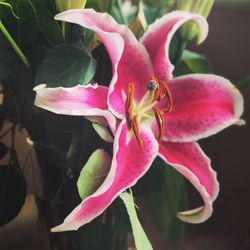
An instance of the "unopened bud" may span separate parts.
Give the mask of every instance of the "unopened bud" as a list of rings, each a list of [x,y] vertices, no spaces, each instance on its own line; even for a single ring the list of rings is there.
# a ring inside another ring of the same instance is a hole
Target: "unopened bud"
[[[214,0],[177,0],[177,9],[180,10],[187,11],[192,13],[196,13],[201,15],[207,18],[211,10],[214,3]],[[193,23],[189,22],[191,23],[184,24],[184,25],[181,29],[181,36],[187,40],[191,40],[196,37],[199,31],[198,32],[198,28],[197,24]]]
[[[80,9],[85,7],[86,1],[87,0],[55,0],[57,10],[60,12],[61,12],[71,9]]]

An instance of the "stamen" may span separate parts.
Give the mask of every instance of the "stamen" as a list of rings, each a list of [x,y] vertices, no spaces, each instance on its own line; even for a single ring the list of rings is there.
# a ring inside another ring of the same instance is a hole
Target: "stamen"
[[[148,96],[149,98],[151,93],[149,92],[151,91],[147,91],[146,93],[142,98],[140,102],[137,106],[137,109],[141,108],[144,104],[146,100],[147,98],[148,100]]]
[[[135,111],[138,111],[136,112],[141,114],[145,113],[153,108],[158,102],[159,101],[155,101],[151,103],[143,108],[141,108]]]
[[[131,82],[128,86],[128,91],[126,100],[125,105],[125,109],[127,125],[129,130],[132,128],[133,116],[133,107],[134,91],[134,84],[132,83]]]
[[[166,113],[167,113],[171,111],[173,106],[173,102],[171,92],[169,88],[165,82],[164,81],[160,81],[160,84],[165,94],[165,98],[166,97],[168,101],[168,105],[169,105],[167,109],[168,110],[163,111]]]
[[[161,100],[162,96],[162,88],[161,90],[160,85],[157,89],[156,100],[159,101]]]
[[[139,143],[140,147],[143,147],[143,141],[140,134],[139,128],[139,124],[138,115],[135,115],[133,119],[132,126],[133,131],[137,141]]]
[[[161,114],[159,109],[155,107],[153,107],[153,109],[155,117],[159,131],[158,140],[160,142],[162,138],[163,132],[163,119],[162,114]]]

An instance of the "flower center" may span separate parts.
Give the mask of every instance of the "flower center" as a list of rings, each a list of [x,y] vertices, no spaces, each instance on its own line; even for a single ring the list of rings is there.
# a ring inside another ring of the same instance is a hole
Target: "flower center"
[[[158,79],[154,77],[152,77],[147,86],[147,91],[138,104],[135,103],[134,98],[134,84],[132,83],[128,84],[128,89],[127,96],[125,104],[126,118],[128,128],[130,131],[132,130],[138,142],[141,147],[143,146],[143,142],[140,134],[139,123],[140,121],[154,117],[156,121],[159,130],[158,141],[162,140],[164,122],[163,117],[163,113],[169,113],[172,109],[172,103],[173,105],[171,93],[168,87],[165,82]],[[164,97],[167,101],[167,105],[166,109],[161,110],[156,106]]]

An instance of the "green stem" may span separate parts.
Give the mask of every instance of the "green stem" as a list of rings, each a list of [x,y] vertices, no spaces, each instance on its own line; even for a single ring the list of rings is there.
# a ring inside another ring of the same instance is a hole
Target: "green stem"
[[[250,85],[250,76],[248,76],[248,77],[238,82],[236,85],[238,89],[241,89],[247,86],[248,85]]]
[[[64,40],[66,40],[66,22],[64,21],[62,21],[62,32]]]
[[[0,23],[0,29],[4,35],[7,40],[8,40],[10,44],[13,48],[17,54],[26,66],[29,67],[29,63],[27,59],[18,46],[9,33],[6,29],[1,20]]]

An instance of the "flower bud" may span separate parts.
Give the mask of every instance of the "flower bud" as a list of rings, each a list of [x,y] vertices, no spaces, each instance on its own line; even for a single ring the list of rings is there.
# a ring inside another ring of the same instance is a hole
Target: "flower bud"
[[[212,8],[214,1],[215,0],[177,0],[177,9],[194,13],[197,13],[207,18]],[[181,29],[181,36],[187,40],[192,40],[198,33],[198,28],[196,24],[190,22],[190,23],[185,24]]]
[[[87,0],[55,0],[57,10],[60,12],[61,12],[71,9],[80,9],[85,7],[86,1]]]

